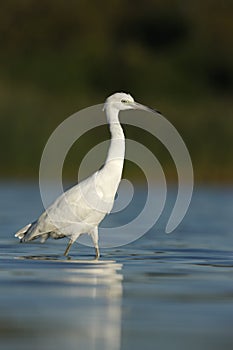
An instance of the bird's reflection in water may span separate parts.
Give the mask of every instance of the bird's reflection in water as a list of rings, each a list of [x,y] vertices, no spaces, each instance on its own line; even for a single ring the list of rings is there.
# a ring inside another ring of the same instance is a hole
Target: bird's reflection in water
[[[78,268],[78,270],[66,268],[67,276],[64,277],[66,282],[72,283],[74,287],[70,289],[69,293],[71,297],[83,298],[83,302],[87,305],[83,309],[82,315],[78,314],[74,315],[75,322],[80,328],[87,329],[84,333],[84,341],[83,348],[104,349],[120,349],[121,331],[121,306],[122,284],[122,275],[118,273],[122,266],[113,261],[106,263],[96,262],[88,264]],[[77,284],[80,288],[76,288]]]
[[[47,325],[49,332],[49,338],[53,337],[53,345],[57,350],[65,347],[71,349],[101,349],[115,350],[120,349],[121,339],[121,309],[122,287],[122,265],[114,261],[98,260],[65,260],[55,256],[42,257],[34,256],[20,258],[22,259],[37,260],[41,267],[36,269],[37,279],[42,280],[47,287],[46,309],[41,320],[43,327]],[[45,336],[42,330],[42,335],[40,338],[40,346],[45,346],[44,342],[48,335],[47,331]],[[50,343],[52,339],[47,339],[46,344]]]

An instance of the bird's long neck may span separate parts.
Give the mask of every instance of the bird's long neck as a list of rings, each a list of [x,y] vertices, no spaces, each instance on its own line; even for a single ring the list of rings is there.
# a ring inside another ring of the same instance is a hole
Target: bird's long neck
[[[119,112],[118,110],[110,110],[107,106],[106,111],[107,117],[111,134],[111,141],[106,161],[106,165],[109,167],[110,165],[115,173],[116,171],[115,175],[121,176],[123,168],[124,159],[125,153],[125,138],[122,127],[121,127],[118,116]]]

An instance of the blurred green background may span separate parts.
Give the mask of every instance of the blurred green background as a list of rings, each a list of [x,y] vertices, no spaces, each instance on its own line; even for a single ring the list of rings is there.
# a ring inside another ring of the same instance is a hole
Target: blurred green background
[[[37,178],[41,153],[50,134],[64,119],[82,108],[103,102],[107,96],[117,91],[128,91],[140,102],[160,110],[172,123],[178,129],[189,149],[194,166],[195,180],[199,182],[232,182],[233,79],[233,1],[199,0],[174,1],[162,0],[135,1],[107,0],[92,1],[39,0],[9,0],[1,4],[0,17],[0,40],[1,44],[0,67],[0,110],[1,132],[0,136],[1,150],[0,174],[2,178]],[[87,135],[80,140],[79,145],[67,158],[64,173],[67,177],[76,176],[77,163],[94,144],[109,137],[106,128],[100,128],[97,133]],[[163,146],[135,128],[126,127],[127,135],[151,148],[162,164],[167,177],[172,181],[176,179],[175,167]],[[133,166],[127,161],[125,172],[134,173]]]

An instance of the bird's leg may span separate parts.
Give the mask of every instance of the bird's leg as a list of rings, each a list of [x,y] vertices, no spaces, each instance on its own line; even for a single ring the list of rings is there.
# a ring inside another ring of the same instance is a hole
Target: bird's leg
[[[91,231],[91,235],[95,249],[96,254],[95,259],[98,260],[100,256],[100,254],[98,244],[98,228],[96,227]]]
[[[73,243],[73,242],[74,241],[70,240],[64,253],[64,256],[67,256],[71,247]]]
[[[100,256],[100,254],[98,246],[96,247],[95,248],[96,255],[95,259],[98,260]]]

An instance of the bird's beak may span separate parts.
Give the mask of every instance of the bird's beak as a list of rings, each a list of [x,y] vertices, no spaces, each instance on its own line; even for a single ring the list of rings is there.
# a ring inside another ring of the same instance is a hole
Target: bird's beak
[[[139,103],[135,102],[133,102],[132,106],[135,110],[136,109],[142,110],[155,113],[161,114],[162,113],[157,110],[153,109],[152,109]]]

